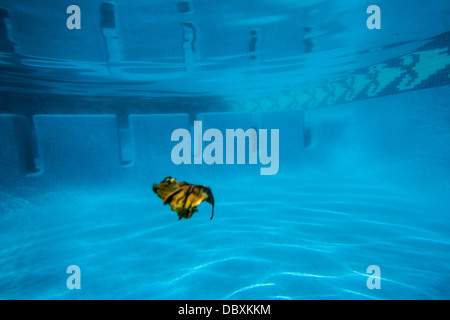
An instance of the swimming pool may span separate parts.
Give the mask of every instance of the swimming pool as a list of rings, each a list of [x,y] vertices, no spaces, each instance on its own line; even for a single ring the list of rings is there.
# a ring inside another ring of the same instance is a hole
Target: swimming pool
[[[381,30],[366,29],[366,6],[317,1],[300,4],[294,1],[231,2],[191,1],[137,1],[132,5],[123,2],[78,1],[82,16],[80,31],[66,28],[67,9],[47,2],[26,1],[21,4],[0,2],[1,71],[0,158],[0,299],[428,299],[449,299],[450,233],[450,157],[449,140],[450,38],[447,18],[450,7],[445,0],[424,7],[419,2],[377,3],[382,11]],[[153,193],[152,186],[167,177],[211,187],[215,200],[215,217],[210,221],[211,206],[203,203],[190,219],[181,219]],[[227,148],[227,129],[254,130],[258,142],[263,141],[261,130],[267,129],[267,156],[272,156],[270,165],[261,155],[261,145],[256,142]],[[177,142],[171,135],[180,127],[193,135],[186,162],[176,164],[172,155]],[[221,132],[224,145],[205,157],[205,149],[211,141],[203,135],[212,128],[216,142]],[[67,267],[75,265],[80,269],[80,289],[69,289]],[[380,268],[379,288],[370,288],[370,265]],[[274,174],[262,174],[262,170],[278,161]],[[201,120],[201,147],[194,130]],[[47,24],[39,23],[47,13],[56,18]],[[394,11],[402,8],[404,16],[397,19]],[[238,164],[239,151],[244,155],[245,164]],[[225,157],[234,149],[233,164]],[[274,129],[279,132],[276,154]],[[248,163],[254,154],[257,163]],[[204,159],[218,160],[208,165]]]

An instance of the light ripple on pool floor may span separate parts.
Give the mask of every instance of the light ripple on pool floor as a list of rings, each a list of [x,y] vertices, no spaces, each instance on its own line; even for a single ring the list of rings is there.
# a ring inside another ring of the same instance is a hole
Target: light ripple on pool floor
[[[255,284],[241,288],[232,292],[223,298],[224,300],[230,299],[234,296],[246,291],[252,290],[263,287],[275,286],[275,284],[273,283],[259,283]]]
[[[227,258],[208,262],[191,268],[186,272],[180,276],[172,280],[168,281],[168,284],[172,284],[189,276],[200,270],[210,266],[222,263],[226,263],[232,261],[241,261],[255,263],[267,262],[267,260],[263,259],[248,258],[236,257],[229,257],[231,258]]]
[[[226,299],[245,297],[256,298],[261,297],[298,299],[314,297],[334,298],[359,297],[363,299],[401,298],[396,292],[408,298],[420,297],[447,298],[446,292],[433,289],[429,279],[444,280],[448,270],[448,233],[436,232],[423,224],[428,218],[423,212],[426,202],[416,203],[408,193],[400,193],[391,188],[357,184],[335,186],[313,183],[300,185],[298,192],[281,185],[277,187],[260,188],[257,194],[233,193],[223,202],[217,200],[215,218],[210,222],[204,205],[192,219],[181,221],[151,193],[107,192],[92,193],[80,191],[55,192],[28,200],[10,196],[0,217],[3,228],[3,247],[0,253],[0,288],[14,288],[14,297],[20,297],[20,291],[30,293],[33,287],[32,277],[27,277],[28,271],[48,273],[61,261],[73,261],[75,256],[87,270],[83,274],[89,279],[97,279],[98,287],[83,291],[84,297],[107,298],[113,291],[116,298],[137,296],[146,298],[159,297],[169,298],[184,297],[196,298],[196,292],[203,289],[205,298]],[[369,264],[379,264],[382,269],[382,290],[375,292],[364,290],[368,275],[364,273]],[[42,296],[66,297],[59,289],[49,289]],[[128,292],[101,290],[126,285]],[[38,281],[35,286],[40,290],[45,288],[46,282]],[[227,284],[222,287],[207,288],[210,283]],[[8,297],[8,291],[0,292],[0,298]],[[20,287],[27,282],[32,288]],[[246,190],[250,192],[254,187],[248,185]],[[43,249],[46,253],[44,258],[40,253]],[[424,275],[415,278],[414,273]],[[424,271],[427,265],[434,266]]]

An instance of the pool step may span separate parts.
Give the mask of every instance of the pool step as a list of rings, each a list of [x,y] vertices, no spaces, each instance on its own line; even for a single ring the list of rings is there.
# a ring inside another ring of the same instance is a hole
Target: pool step
[[[280,129],[280,155],[283,161],[295,160],[303,148],[303,111],[292,111],[288,112],[227,113],[207,113],[199,114],[193,119],[187,114],[171,114],[129,115],[129,127],[121,128],[116,115],[36,115],[32,119],[15,115],[0,115],[0,186],[7,187],[21,183],[36,183],[53,186],[114,183],[131,179],[137,183],[157,182],[170,175],[186,180],[193,179],[199,174],[217,176],[221,174],[236,174],[245,171],[249,174],[259,175],[260,165],[248,165],[248,153],[253,152],[250,146],[246,145],[246,165],[205,165],[187,164],[175,165],[171,158],[172,148],[179,142],[171,140],[172,131],[183,127],[193,134],[194,120],[203,122],[203,133],[209,128],[215,128],[221,131],[224,136],[227,129]],[[195,156],[194,144],[192,139],[192,157]],[[210,142],[203,142],[204,149]],[[226,142],[224,139],[224,157]]]

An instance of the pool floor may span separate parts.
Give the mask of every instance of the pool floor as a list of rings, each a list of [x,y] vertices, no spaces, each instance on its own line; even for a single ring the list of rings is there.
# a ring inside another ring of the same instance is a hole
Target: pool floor
[[[349,179],[337,181],[301,176],[295,177],[295,188],[292,175],[272,177],[271,184],[261,183],[260,178],[242,180],[237,188],[234,180],[221,181],[213,188],[216,204],[214,220],[210,221],[211,205],[203,203],[191,219],[178,221],[176,216],[149,188],[105,188],[94,190],[78,189],[44,192],[26,199],[2,192],[4,198],[0,226],[0,299],[449,299],[450,293],[448,287],[450,264],[449,222],[445,218],[450,203],[436,190],[419,196],[417,188]],[[81,290],[68,290],[66,268],[76,264],[81,270]],[[369,265],[379,265],[381,273],[380,289],[367,289]]]

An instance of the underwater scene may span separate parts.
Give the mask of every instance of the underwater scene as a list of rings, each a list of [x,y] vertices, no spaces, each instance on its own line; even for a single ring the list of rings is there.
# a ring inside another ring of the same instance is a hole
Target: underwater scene
[[[425,1],[237,0],[226,1],[208,0],[63,0],[0,0],[0,300],[117,300],[447,300],[450,296],[450,4],[449,0]]]

